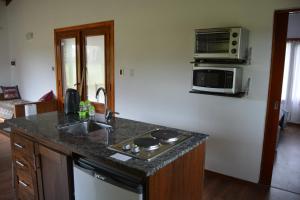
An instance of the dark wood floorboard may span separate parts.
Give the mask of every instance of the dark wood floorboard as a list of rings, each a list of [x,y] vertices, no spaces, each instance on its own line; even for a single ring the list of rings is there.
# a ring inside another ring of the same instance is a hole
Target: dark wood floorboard
[[[0,200],[14,200],[14,193],[12,185],[12,172],[11,159],[10,140],[7,136],[3,135],[0,132]]]
[[[203,200],[300,200],[300,195],[278,189],[274,188],[270,188],[266,186],[262,186],[257,184],[251,183],[233,178],[206,171],[205,176],[204,193]]]
[[[289,125],[282,130],[277,150],[276,159],[274,164],[272,182],[271,186],[278,188],[293,192],[300,194],[300,126],[294,125]]]

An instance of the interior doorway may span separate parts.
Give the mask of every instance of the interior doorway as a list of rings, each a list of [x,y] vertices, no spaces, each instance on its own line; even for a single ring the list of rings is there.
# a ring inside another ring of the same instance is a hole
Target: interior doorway
[[[291,27],[291,22],[297,13],[300,17],[300,9],[292,9],[288,10],[283,10],[275,11],[274,18],[272,53],[271,69],[268,100],[264,142],[261,167],[260,184],[268,185],[300,194],[300,126],[290,124],[300,121],[300,88],[297,89],[300,77],[300,37],[299,21],[297,27]],[[299,29],[299,33],[295,34],[291,34],[291,29],[295,30]],[[299,99],[299,102],[293,106],[294,99]],[[299,170],[292,169],[296,166]],[[298,104],[299,109],[295,108]],[[299,48],[296,47],[299,42]]]
[[[273,174],[271,186],[274,187],[300,194],[300,25],[300,12],[289,13],[287,37],[284,70],[279,116],[279,123],[275,159],[273,169]]]

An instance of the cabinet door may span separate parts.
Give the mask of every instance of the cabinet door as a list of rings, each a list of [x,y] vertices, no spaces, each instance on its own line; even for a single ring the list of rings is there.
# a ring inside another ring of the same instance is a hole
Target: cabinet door
[[[71,199],[72,193],[71,184],[72,176],[69,176],[69,173],[71,173],[71,160],[67,156],[54,151],[41,145],[37,145],[39,161],[38,172],[38,183],[39,189],[40,199],[49,200],[67,200]]]

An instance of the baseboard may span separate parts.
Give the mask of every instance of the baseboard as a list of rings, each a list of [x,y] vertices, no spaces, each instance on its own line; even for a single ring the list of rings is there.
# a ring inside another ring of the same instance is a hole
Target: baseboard
[[[300,127],[300,124],[298,123],[291,122],[287,122],[287,126],[295,126]]]
[[[220,173],[205,169],[205,174],[213,174],[211,175],[222,177],[222,178],[230,180],[239,182],[244,184],[255,185],[261,185],[258,183],[256,183],[245,180],[230,176],[226,175]]]

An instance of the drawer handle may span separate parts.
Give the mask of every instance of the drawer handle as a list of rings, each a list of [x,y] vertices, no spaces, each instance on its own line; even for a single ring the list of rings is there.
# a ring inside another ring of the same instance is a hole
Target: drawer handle
[[[24,187],[28,187],[28,185],[24,182],[20,180],[19,179],[19,183]]]
[[[23,146],[17,143],[14,143],[14,146],[19,148],[21,149],[25,148]]]
[[[16,161],[15,160],[16,164],[20,166],[20,167],[24,167],[25,165],[21,162],[17,160]]]

